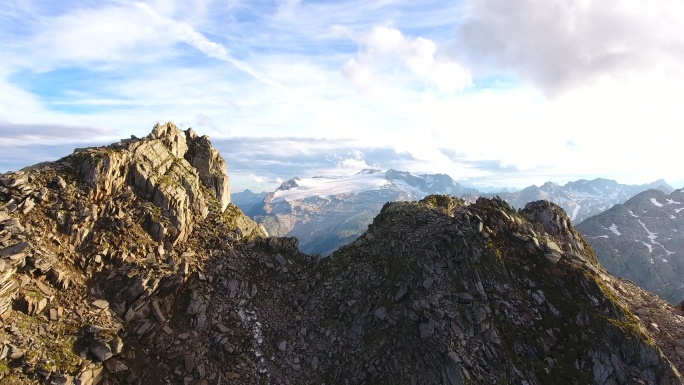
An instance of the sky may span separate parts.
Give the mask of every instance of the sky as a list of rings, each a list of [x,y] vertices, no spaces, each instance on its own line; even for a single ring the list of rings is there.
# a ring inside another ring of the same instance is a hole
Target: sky
[[[663,178],[676,188],[684,186],[682,159],[684,108],[684,2],[669,0],[423,0],[274,1],[258,0],[161,0],[141,1],[119,0],[3,0],[0,18],[0,173],[68,155],[77,147],[108,144],[132,135],[147,136],[156,122],[170,122],[208,136],[226,160],[233,190],[272,191],[279,183],[294,176],[344,176],[369,168],[406,170],[415,173],[445,173],[466,186],[518,187],[601,177],[638,185]]]

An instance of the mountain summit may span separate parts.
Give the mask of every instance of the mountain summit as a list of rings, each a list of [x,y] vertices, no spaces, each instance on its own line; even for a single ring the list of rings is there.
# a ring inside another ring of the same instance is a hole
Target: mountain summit
[[[0,176],[0,384],[294,384],[599,384],[681,384],[684,350],[680,336],[682,312],[627,281],[613,278],[599,265],[593,253],[560,207],[544,201],[531,203],[518,212],[501,199],[480,199],[471,205],[447,195],[431,195],[417,202],[386,203],[366,231],[349,245],[323,259],[300,253],[297,239],[271,237],[224,198],[228,180],[222,160],[206,138],[168,124],[156,126],[149,136],[95,148],[81,149],[62,159]]]

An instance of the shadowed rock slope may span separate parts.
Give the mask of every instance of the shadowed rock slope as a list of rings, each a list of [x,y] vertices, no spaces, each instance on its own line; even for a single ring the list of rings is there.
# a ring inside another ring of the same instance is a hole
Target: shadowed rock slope
[[[222,168],[222,161],[205,136],[196,147],[197,136],[168,124],[157,126],[147,138],[76,151],[72,156],[0,177],[0,384],[560,384],[680,384],[684,346],[681,313],[647,292],[607,275],[560,207],[538,201],[517,212],[501,200],[481,199],[471,206],[448,196],[430,196],[419,202],[387,203],[364,235],[324,260],[299,253],[297,239],[267,237],[263,230],[223,199],[228,177],[196,159],[211,159]]]
[[[613,275],[628,278],[640,286],[659,295],[672,303],[678,303],[684,299],[684,211],[684,190],[680,189],[668,194],[658,190],[648,190],[633,197],[623,204],[615,206],[608,210],[584,221],[576,227],[592,245],[601,262]]]

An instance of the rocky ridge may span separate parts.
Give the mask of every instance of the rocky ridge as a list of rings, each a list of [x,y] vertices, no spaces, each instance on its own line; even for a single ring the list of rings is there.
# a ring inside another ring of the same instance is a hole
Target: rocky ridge
[[[326,259],[315,258],[300,252],[297,239],[271,237],[230,203],[224,207],[216,187],[225,186],[222,179],[187,159],[218,159],[209,153],[188,156],[194,136],[169,124],[157,126],[147,138],[128,140],[105,147],[79,150],[64,159],[0,177],[0,384],[352,384],[483,384],[506,383],[535,384],[682,384],[684,345],[679,335],[684,313],[629,283],[607,274],[559,206],[537,201],[519,212],[500,199],[482,199],[471,205],[450,196],[430,196],[419,202],[387,203],[363,235]]]
[[[644,288],[659,295],[674,304],[684,300],[684,227],[684,190],[680,189],[668,194],[658,190],[648,190],[635,196],[624,203],[580,223],[577,228],[593,246],[599,259],[611,274],[629,279]]]

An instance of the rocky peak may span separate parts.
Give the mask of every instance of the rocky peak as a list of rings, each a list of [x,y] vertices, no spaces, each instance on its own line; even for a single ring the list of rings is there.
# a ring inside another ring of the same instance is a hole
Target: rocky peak
[[[73,154],[54,162],[46,162],[24,170],[0,175],[0,384],[98,384],[167,383],[148,378],[142,368],[148,351],[137,344],[152,335],[172,333],[178,325],[168,322],[176,309],[171,305],[190,297],[192,325],[199,329],[206,327],[206,299],[194,292],[187,298],[177,291],[194,275],[201,282],[206,282],[205,261],[217,252],[209,249],[207,241],[227,252],[241,240],[253,241],[266,236],[265,232],[233,206],[216,199],[212,185],[204,181],[209,173],[214,179],[227,176],[216,169],[223,161],[206,137],[184,134],[171,123],[155,126],[151,134],[142,139],[126,139],[108,146],[78,149]],[[296,242],[271,241],[280,250],[296,249]],[[196,368],[199,378],[206,378],[199,362]]]
[[[293,188],[299,187],[299,185],[300,184],[296,183],[302,179],[296,176],[294,177],[281,183],[281,185],[275,190],[278,191],[284,191],[289,190]]]
[[[177,127],[171,123],[161,124],[157,123],[154,127],[152,131],[148,136],[149,139],[158,139],[165,145],[174,157],[183,159],[188,151],[188,145],[186,141],[186,135],[183,135]]]
[[[135,194],[153,204],[144,220],[151,235],[157,241],[174,243],[185,240],[197,221],[206,217],[208,210],[207,198],[203,192],[203,187],[217,200],[221,211],[225,211],[228,204],[230,191],[225,162],[216,149],[212,147],[207,136],[198,137],[191,129],[184,135],[172,122],[162,125],[157,123],[146,139],[116,143],[108,147],[82,150],[75,153],[73,157],[80,167],[83,183],[92,188],[93,199],[98,202],[130,186]]]

